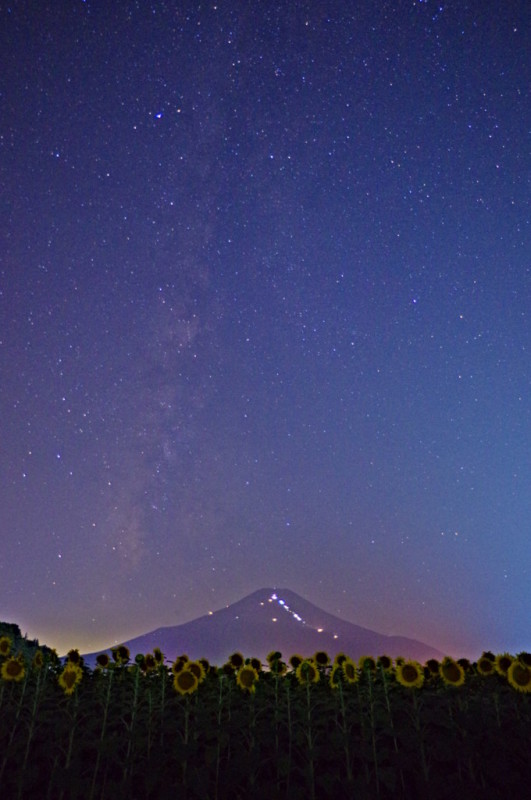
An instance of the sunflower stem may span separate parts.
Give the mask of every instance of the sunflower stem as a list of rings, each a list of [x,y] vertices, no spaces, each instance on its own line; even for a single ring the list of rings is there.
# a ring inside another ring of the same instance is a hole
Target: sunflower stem
[[[107,682],[107,690],[105,694],[105,699],[103,713],[102,725],[99,740],[100,745],[97,750],[95,763],[89,798],[89,800],[93,800],[97,778],[100,766],[102,748],[101,746],[105,738],[110,700],[113,674],[114,674],[112,669],[106,674]]]

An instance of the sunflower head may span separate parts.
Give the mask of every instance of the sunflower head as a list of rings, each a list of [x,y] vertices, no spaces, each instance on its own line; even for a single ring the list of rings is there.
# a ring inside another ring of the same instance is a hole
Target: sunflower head
[[[358,662],[359,667],[361,672],[372,672],[376,671],[376,660],[371,656],[361,656]]]
[[[10,637],[4,635],[0,637],[0,657],[7,657],[11,651],[12,641]]]
[[[80,654],[78,649],[72,649],[67,652],[66,659],[68,663],[77,665],[82,666],[83,663],[83,659]]]
[[[317,651],[313,657],[313,661],[320,667],[326,667],[330,662],[330,656],[324,651]]]
[[[465,670],[460,664],[451,657],[447,656],[441,661],[439,668],[439,673],[445,685],[454,687],[458,687],[463,685],[465,681]]]
[[[329,682],[330,688],[334,689],[338,688],[339,684],[344,682],[344,673],[341,664],[334,664],[330,673]]]
[[[186,666],[174,675],[173,685],[175,690],[182,695],[191,694],[195,692],[199,685],[199,681],[195,673]]]
[[[377,665],[385,672],[391,672],[393,665],[393,659],[386,654],[380,656],[377,660]]]
[[[199,683],[200,683],[204,680],[206,676],[206,672],[203,664],[199,661],[188,661],[185,668],[194,673]]]
[[[531,666],[528,666],[522,662],[518,657],[512,662],[507,671],[507,678],[510,685],[517,690],[521,692],[527,693],[531,692]]]
[[[63,688],[65,695],[71,695],[81,680],[83,675],[81,667],[75,663],[67,661],[65,667],[59,676],[58,681],[59,685]]]
[[[157,667],[157,661],[154,655],[155,654],[147,653],[144,659],[144,663],[143,668],[146,672],[146,673],[154,671]]]
[[[335,655],[333,664],[341,665],[343,662],[347,657],[345,653],[341,652],[340,652]]]
[[[289,663],[293,670],[296,670],[299,666],[304,660],[304,657],[298,654],[293,654],[289,659]]]
[[[434,658],[430,658],[426,663],[426,666],[428,670],[431,675],[439,675],[439,664],[438,660]]]
[[[100,653],[96,658],[96,664],[99,668],[104,669],[108,668],[111,662],[108,654],[104,653]]]
[[[279,676],[285,674],[287,670],[287,666],[285,662],[279,659],[280,660],[274,660],[269,663],[271,673]]]
[[[521,651],[517,656],[518,660],[523,664],[528,667],[531,667],[531,654],[525,651]]]
[[[275,661],[279,661],[282,659],[282,655],[280,651],[276,650],[277,651],[271,651],[266,657],[267,662],[270,664]]]
[[[114,661],[120,665],[124,665],[128,663],[130,659],[130,652],[126,645],[120,645],[120,646],[112,648],[111,651]]]
[[[153,650],[153,656],[155,660],[157,665],[159,665],[163,664],[164,660],[164,656],[160,648],[156,647]]]
[[[244,691],[248,693],[254,693],[256,689],[256,684],[259,679],[259,675],[257,670],[249,664],[245,664],[236,672],[236,681],[239,687]]]
[[[494,662],[496,671],[501,675],[505,677],[510,666],[513,661],[513,658],[509,653],[497,654]]]
[[[495,664],[494,659],[492,659],[485,654],[483,654],[478,660],[476,666],[477,672],[482,676],[489,676],[495,674]]]
[[[189,663],[189,659],[187,655],[181,655],[175,660],[172,666],[172,672],[175,674],[183,670],[187,663]]]
[[[239,670],[243,666],[245,661],[243,655],[239,652],[233,652],[229,657],[228,661],[234,669]]]
[[[44,657],[42,652],[40,649],[35,652],[32,662],[32,666],[34,670],[39,670],[43,667],[44,663]]]
[[[23,658],[20,654],[15,657],[9,657],[2,663],[0,672],[2,678],[6,681],[12,681],[17,682],[22,680],[25,675],[25,667]]]
[[[420,688],[424,682],[424,673],[423,669],[419,663],[413,660],[410,660],[398,665],[396,669],[396,680],[402,685],[409,688]]]
[[[356,663],[350,658],[346,657],[341,663],[341,667],[346,682],[352,684],[356,683],[358,681],[359,675]]]
[[[251,666],[259,673],[262,671],[262,664],[259,658],[253,657],[246,660],[246,664],[248,664]]]
[[[310,659],[304,659],[299,665],[296,670],[296,677],[300,684],[304,685],[312,683],[316,683],[319,681],[320,675],[319,671],[315,663]]]

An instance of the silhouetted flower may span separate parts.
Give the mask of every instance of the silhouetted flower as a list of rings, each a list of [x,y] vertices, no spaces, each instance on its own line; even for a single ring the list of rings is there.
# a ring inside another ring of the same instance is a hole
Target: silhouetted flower
[[[350,658],[347,657],[342,661],[341,666],[345,679],[348,683],[353,684],[357,682],[359,678],[359,675],[356,663]]]
[[[514,659],[511,655],[506,653],[496,655],[495,662],[495,668],[497,672],[501,675],[505,677],[507,676],[507,672]]]
[[[478,660],[476,666],[477,671],[480,675],[485,676],[492,675],[496,673],[494,659],[489,658],[485,653]]]
[[[109,667],[110,663],[110,659],[107,653],[100,653],[96,658],[96,665],[101,668],[104,669]]]
[[[244,659],[243,655],[239,652],[235,652],[230,655],[228,661],[231,665],[231,666],[237,670],[241,668],[244,664]]]

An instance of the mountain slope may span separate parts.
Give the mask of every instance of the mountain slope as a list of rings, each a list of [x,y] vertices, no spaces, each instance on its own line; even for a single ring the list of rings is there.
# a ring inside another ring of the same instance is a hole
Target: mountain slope
[[[332,657],[340,651],[356,659],[363,655],[380,655],[384,653],[393,657],[401,656],[425,662],[429,658],[441,658],[442,654],[434,648],[416,640],[398,636],[387,636],[340,619],[324,611],[288,589],[263,588],[224,608],[181,625],[159,628],[125,642],[133,659],[135,654],[149,652],[159,646],[167,660],[173,661],[178,655],[185,653],[192,659],[205,657],[213,664],[221,665],[233,651],[240,651],[246,656],[255,656],[263,659],[272,650],[280,650],[286,660],[291,654],[311,655],[318,650],[324,650]],[[94,663],[97,652],[84,656],[89,665]]]

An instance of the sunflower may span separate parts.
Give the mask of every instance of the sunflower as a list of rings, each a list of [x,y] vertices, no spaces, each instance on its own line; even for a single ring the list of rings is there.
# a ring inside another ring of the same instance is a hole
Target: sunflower
[[[376,662],[374,658],[370,656],[361,656],[358,661],[358,665],[361,672],[367,671],[374,672],[376,669]]]
[[[71,695],[74,691],[78,683],[81,681],[83,673],[81,667],[74,663],[67,661],[64,669],[58,679],[59,685],[63,688],[65,695]]]
[[[521,651],[517,656],[517,657],[521,663],[528,667],[531,667],[531,654],[525,651]]]
[[[11,657],[4,661],[1,667],[1,677],[6,681],[13,681],[17,682],[23,680],[25,673],[25,668],[22,656],[20,654],[16,657]]]
[[[186,666],[174,675],[173,686],[178,693],[182,695],[195,693],[199,685],[199,681],[195,673]]]
[[[487,676],[495,674],[495,664],[494,660],[490,658],[487,654],[483,654],[478,660],[476,665],[477,671],[481,676]]]
[[[4,635],[0,637],[0,656],[6,657],[10,652],[12,644],[10,637]]]
[[[505,677],[507,674],[507,672],[514,659],[509,653],[497,654],[494,662],[496,671],[501,675]]]
[[[206,672],[203,664],[199,661],[188,661],[185,668],[194,673],[199,683],[200,683],[204,680],[206,676]]]
[[[319,681],[320,675],[319,671],[312,659],[304,659],[296,670],[296,676],[300,684],[305,685],[311,683],[316,683]]]
[[[185,666],[189,661],[189,657],[183,654],[176,659],[172,666],[172,671],[176,674],[181,671],[182,671]]]
[[[439,675],[439,661],[434,658],[429,658],[426,663],[426,667],[431,676]]]
[[[328,654],[324,651],[317,651],[313,657],[313,661],[320,667],[326,667],[330,662],[330,658]]]
[[[32,662],[32,666],[34,670],[39,670],[43,667],[44,663],[44,659],[43,654],[41,650],[37,650],[34,655]]]
[[[110,659],[107,653],[100,653],[96,658],[96,663],[97,667],[104,669],[108,668],[110,664]]]
[[[356,663],[350,658],[347,657],[342,661],[341,666],[346,682],[352,684],[357,683],[359,676]]]
[[[157,661],[154,654],[149,653],[144,657],[143,668],[146,673],[151,672],[156,669],[157,665]]]
[[[334,689],[338,688],[339,684],[343,682],[345,678],[343,670],[341,664],[334,664],[330,673],[329,682],[330,688]]]
[[[153,650],[153,656],[155,660],[158,665],[163,664],[164,660],[164,656],[160,648],[156,647]]]
[[[296,670],[299,666],[304,660],[304,656],[297,654],[293,654],[289,659],[289,663],[293,670]]]
[[[241,668],[244,664],[244,659],[243,655],[239,652],[235,652],[229,656],[228,662],[233,668],[237,670]]]
[[[390,672],[393,666],[393,662],[392,658],[387,655],[381,655],[377,660],[377,664],[381,669],[382,671],[386,672]]]
[[[465,671],[461,664],[447,655],[442,661],[439,666],[439,673],[444,683],[448,686],[458,687],[463,685],[465,681]]]
[[[334,660],[334,664],[340,665],[345,661],[347,657],[345,653],[341,652],[335,655]]]
[[[83,661],[82,657],[81,657],[78,649],[72,649],[68,651],[66,656],[67,662],[71,664],[82,665]]]
[[[267,662],[270,664],[275,661],[279,661],[282,659],[282,655],[280,651],[271,651],[266,657]]]
[[[423,669],[419,663],[413,660],[410,660],[398,665],[396,669],[396,680],[402,685],[409,688],[419,688],[423,685],[424,679],[424,673]]]
[[[270,671],[274,674],[279,675],[284,675],[287,671],[287,666],[285,662],[281,660],[275,660],[270,663]]]
[[[527,693],[531,692],[531,667],[523,663],[520,659],[517,659],[512,662],[507,671],[507,678],[510,685],[517,690],[523,692]]]
[[[249,693],[254,693],[256,689],[256,682],[258,681],[259,677],[257,670],[249,664],[248,664],[241,667],[236,674],[236,682],[241,689]]]
[[[126,645],[121,645],[116,647],[111,648],[112,657],[117,664],[123,665],[127,663],[130,659],[130,652]]]
[[[262,671],[262,665],[261,660],[255,657],[251,657],[253,658],[246,659],[246,664],[248,664],[251,666],[259,673]]]

